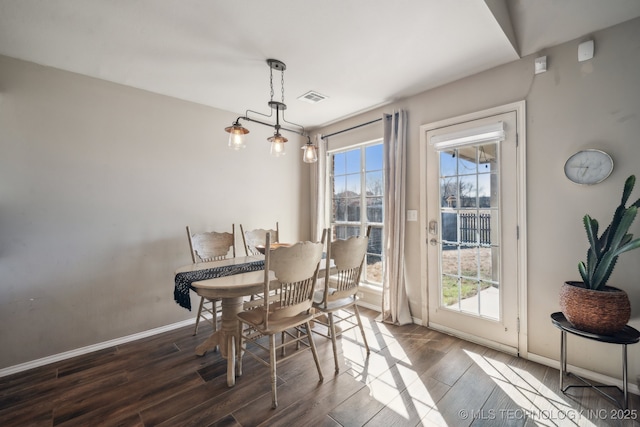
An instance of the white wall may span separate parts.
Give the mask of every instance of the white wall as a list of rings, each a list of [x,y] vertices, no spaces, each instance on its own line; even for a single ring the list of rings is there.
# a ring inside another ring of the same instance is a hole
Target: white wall
[[[581,218],[587,212],[607,225],[618,203],[624,181],[630,174],[640,174],[640,18],[593,34],[595,42],[595,58],[582,64],[577,61],[577,46],[584,38],[547,49],[539,55],[547,55],[549,71],[534,76],[534,55],[335,124],[319,131],[326,134],[380,117],[382,113],[401,108],[409,111],[407,209],[426,209],[419,205],[419,127],[424,124],[522,100],[526,100],[527,118],[527,145],[528,319],[528,352],[547,358],[559,360],[559,331],[551,325],[549,314],[559,310],[558,293],[564,280],[579,280],[577,262],[585,257],[587,244]],[[615,163],[615,170],[605,182],[591,187],[580,187],[568,181],[563,174],[563,164],[572,153],[584,148],[600,148],[610,153]],[[613,377],[620,377],[621,366],[619,349],[610,345],[569,337],[569,363]],[[420,244],[419,222],[407,222],[406,234],[407,283],[412,315],[421,319]],[[632,305],[632,325],[640,330],[640,287],[638,283],[640,250],[621,256],[609,284],[628,291]],[[330,142],[339,146],[379,138],[382,133],[380,124],[376,124],[334,137]],[[640,344],[629,348],[629,378],[634,383],[640,372]],[[640,219],[631,230],[640,236]],[[640,198],[640,184],[631,198]]]
[[[173,302],[173,271],[190,261],[185,225],[190,225],[193,230],[230,229],[232,222],[253,228],[273,226],[279,220],[283,242],[308,238],[309,215],[300,215],[301,206],[307,206],[308,175],[299,155],[302,141],[289,134],[289,155],[278,159],[269,156],[269,128],[250,124],[249,146],[241,152],[227,150],[225,128],[236,118],[235,114],[5,57],[0,57],[0,369],[181,321],[195,316]]]

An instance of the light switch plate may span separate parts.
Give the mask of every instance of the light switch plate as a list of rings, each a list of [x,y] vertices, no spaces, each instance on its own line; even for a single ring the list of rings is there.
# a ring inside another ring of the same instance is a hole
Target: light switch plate
[[[418,219],[418,214],[417,210],[407,210],[406,216],[406,220],[409,221],[417,221]]]

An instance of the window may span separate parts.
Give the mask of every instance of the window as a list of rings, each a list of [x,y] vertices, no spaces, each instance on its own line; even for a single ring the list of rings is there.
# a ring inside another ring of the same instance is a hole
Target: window
[[[366,267],[362,273],[361,282],[381,286],[383,266],[382,250],[384,193],[383,176],[383,146],[381,140],[366,144],[330,153],[329,170],[331,204],[331,225],[334,231],[333,238],[344,239],[356,235],[364,235],[368,226],[372,225],[366,260]]]

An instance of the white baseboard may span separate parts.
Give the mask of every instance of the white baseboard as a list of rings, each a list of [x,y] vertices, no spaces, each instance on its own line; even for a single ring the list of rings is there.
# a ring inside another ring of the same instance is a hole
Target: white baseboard
[[[623,384],[622,380],[588,370],[568,364],[567,365],[567,371],[580,376],[588,380],[596,382],[601,384],[617,386],[622,388]],[[560,370],[560,362],[556,360],[534,354],[530,352],[528,354],[527,360]],[[637,384],[628,383],[628,392],[633,394],[640,395],[640,389]]]
[[[428,328],[450,335],[460,338],[464,340],[478,344],[512,355],[517,355],[518,353],[516,348],[492,341],[473,335],[464,333],[454,329],[435,323],[429,323]]]
[[[195,318],[172,324],[111,340],[76,349],[16,365],[0,369],[0,378],[6,376],[31,369],[67,359],[126,343],[169,331],[191,325],[195,324]]]

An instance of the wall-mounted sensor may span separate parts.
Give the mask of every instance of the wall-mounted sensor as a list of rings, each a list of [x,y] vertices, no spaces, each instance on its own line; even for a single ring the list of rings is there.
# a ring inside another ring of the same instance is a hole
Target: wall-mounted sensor
[[[535,59],[534,64],[534,68],[535,74],[538,74],[547,71],[547,58],[548,57],[544,56],[543,57],[539,57]]]
[[[578,61],[580,62],[588,60],[594,57],[594,41],[590,40],[579,44],[578,51]]]

